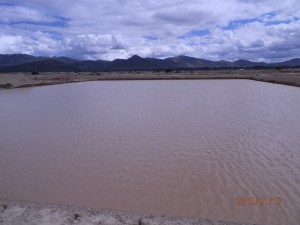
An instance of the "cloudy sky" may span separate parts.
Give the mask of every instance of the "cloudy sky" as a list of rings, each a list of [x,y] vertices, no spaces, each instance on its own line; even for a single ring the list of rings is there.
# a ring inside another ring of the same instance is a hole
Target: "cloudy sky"
[[[300,0],[294,0],[159,0],[35,0],[0,0],[0,54],[22,53],[35,55],[52,56],[66,56],[81,59],[101,59],[112,60],[116,58],[128,58],[135,54],[145,57],[165,58],[170,56],[185,55],[214,60],[228,60],[245,59],[257,61],[275,62],[300,57]]]

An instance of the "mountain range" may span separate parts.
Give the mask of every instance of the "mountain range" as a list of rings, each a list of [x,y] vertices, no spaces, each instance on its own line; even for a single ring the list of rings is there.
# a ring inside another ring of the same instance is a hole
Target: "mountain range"
[[[154,70],[177,69],[227,69],[256,68],[292,67],[300,67],[300,58],[290,59],[292,60],[276,63],[254,62],[240,59],[232,62],[223,60],[219,61],[214,61],[197,58],[186,56],[182,56],[170,57],[165,59],[147,58],[143,58],[135,55],[127,59],[116,59],[112,61],[100,60],[78,60],[66,57],[49,57],[35,56],[23,54],[14,54],[10,55],[0,54],[0,72],[59,72],[100,71],[121,71]]]

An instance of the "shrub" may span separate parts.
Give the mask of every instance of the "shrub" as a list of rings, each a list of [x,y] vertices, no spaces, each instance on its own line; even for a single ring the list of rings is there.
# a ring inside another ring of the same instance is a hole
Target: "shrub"
[[[1,83],[0,88],[6,88],[7,89],[12,87],[13,85],[10,83],[5,83],[7,84],[2,84]]]
[[[39,75],[39,72],[33,71],[35,72],[30,73],[33,75]]]

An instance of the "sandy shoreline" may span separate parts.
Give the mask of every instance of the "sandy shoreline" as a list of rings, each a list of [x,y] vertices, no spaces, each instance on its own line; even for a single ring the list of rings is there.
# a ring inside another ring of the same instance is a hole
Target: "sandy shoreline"
[[[79,207],[44,204],[33,202],[17,201],[4,199],[0,199],[0,224],[11,225],[56,225],[60,224],[69,225],[73,224],[84,225],[152,225],[190,225],[194,224],[203,225],[249,225],[251,224],[218,221],[203,219],[183,218],[179,218],[163,216],[158,216],[142,214],[129,213],[120,211],[108,210],[98,210],[90,208],[83,208]]]
[[[79,82],[109,80],[150,80],[181,79],[247,79],[294,86],[300,87],[300,69],[288,69],[280,71],[272,70],[232,70],[210,71],[190,71],[166,73],[164,72],[107,72],[95,73],[91,72],[73,73],[41,73],[38,75],[33,75],[30,73],[0,73],[0,89],[9,88],[18,88],[40,86]]]

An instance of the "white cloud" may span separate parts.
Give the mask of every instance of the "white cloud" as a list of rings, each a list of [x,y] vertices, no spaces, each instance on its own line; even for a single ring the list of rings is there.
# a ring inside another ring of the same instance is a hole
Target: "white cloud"
[[[32,37],[17,36],[7,35],[0,35],[0,52],[3,53],[7,54],[20,53],[42,55],[46,55],[53,56],[59,50],[60,46],[60,41],[53,40],[52,38],[48,37],[48,35],[41,32],[37,32],[32,35]]]
[[[194,0],[186,1],[180,0],[170,1],[146,0],[142,1],[132,0],[77,0],[58,0],[46,1],[32,0],[24,1],[16,0],[6,1],[0,0],[0,6],[2,10],[0,16],[0,41],[0,53],[15,53],[19,52],[40,55],[64,55],[77,58],[90,59],[104,59],[127,58],[134,54],[146,57],[165,57],[183,54],[192,56],[218,60],[223,59],[234,60],[239,58],[272,61],[300,57],[300,27],[297,15],[300,15],[300,6],[298,0],[229,0],[225,1],[217,0]],[[191,31],[208,29],[210,34],[199,36],[187,36]],[[158,38],[152,40],[146,36]],[[17,24],[8,24],[12,22]],[[235,22],[236,26],[232,26]]]
[[[51,21],[50,18],[49,18],[38,11],[34,9],[29,8],[20,6],[13,6],[15,7],[9,6],[0,6],[1,15],[0,20],[1,22],[5,22],[7,23],[11,22],[26,21],[42,21],[46,22]]]

